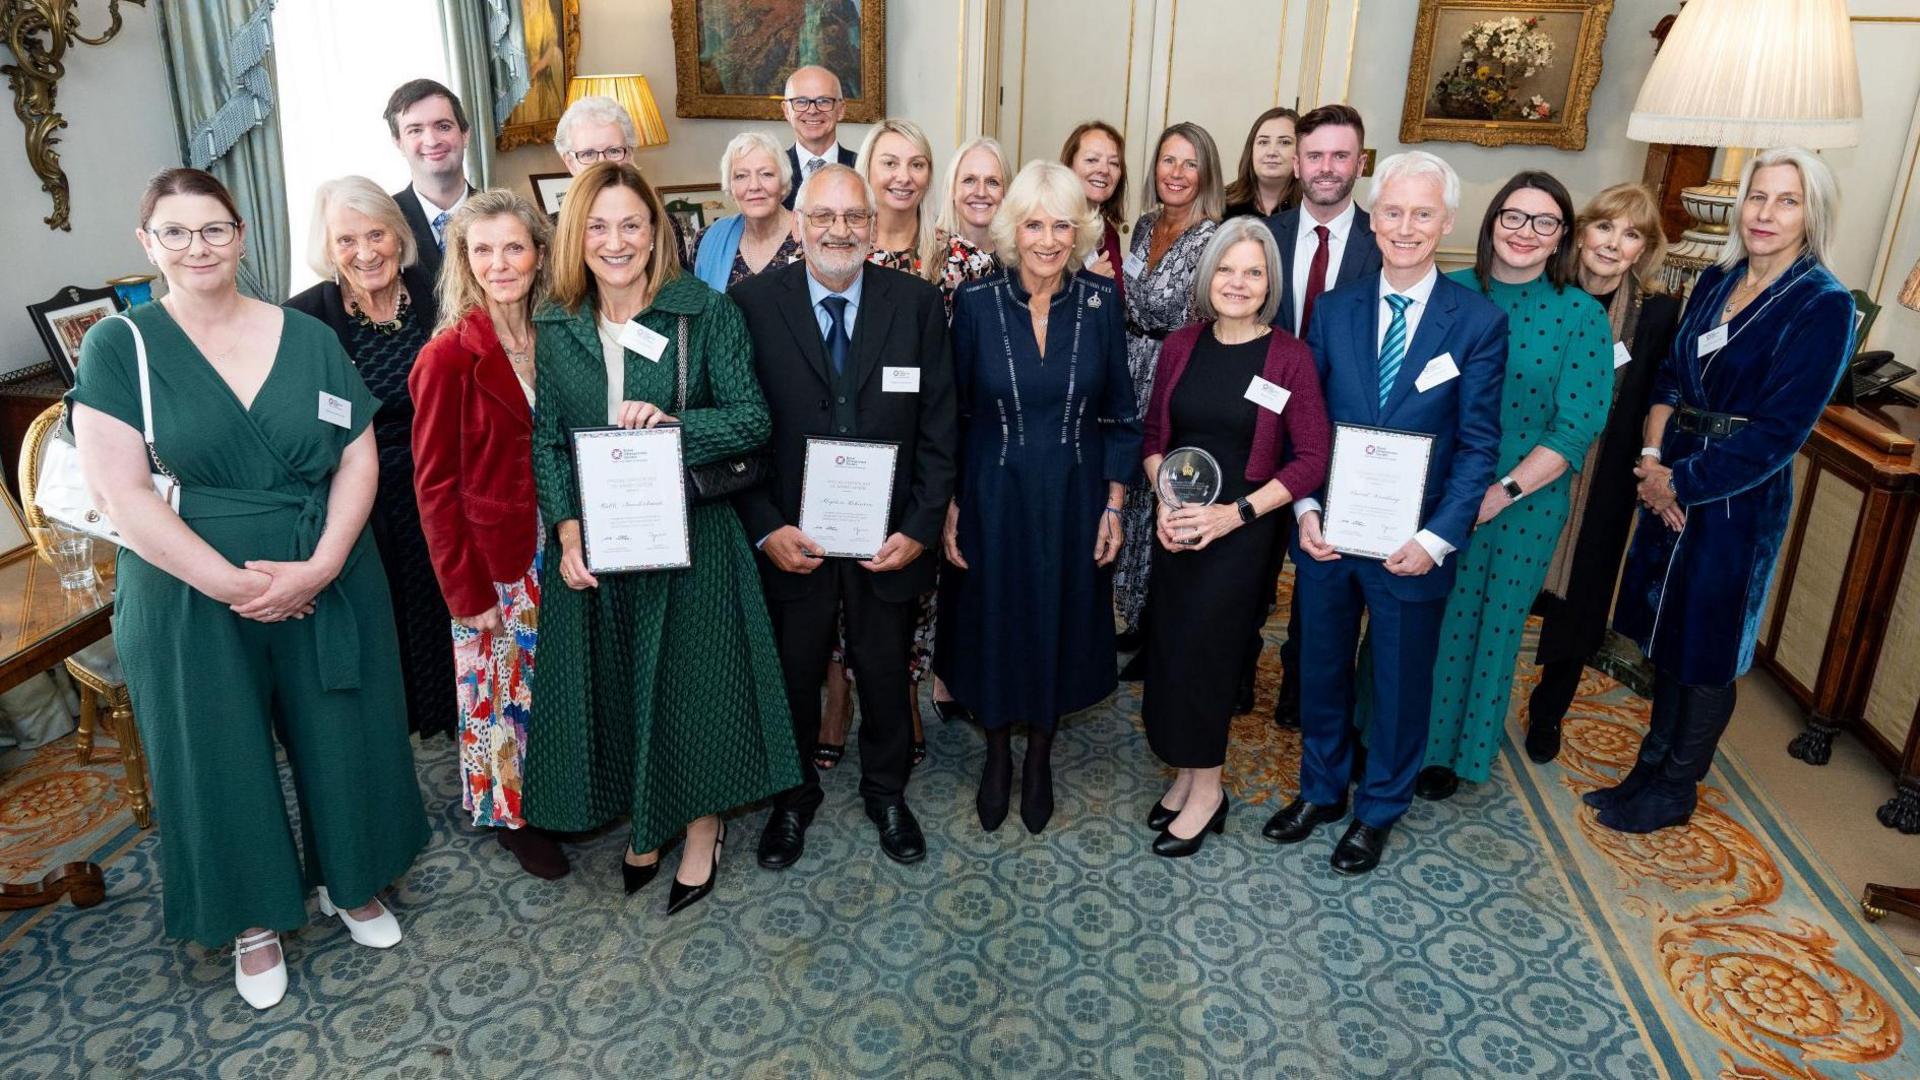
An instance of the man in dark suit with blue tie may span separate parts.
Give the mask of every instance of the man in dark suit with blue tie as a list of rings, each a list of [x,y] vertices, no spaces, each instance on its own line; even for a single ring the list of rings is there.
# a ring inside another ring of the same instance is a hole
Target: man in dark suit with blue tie
[[[1281,259],[1280,304],[1273,325],[1304,339],[1315,304],[1325,291],[1379,272],[1381,261],[1368,213],[1355,204],[1352,193],[1363,166],[1364,122],[1359,112],[1349,105],[1338,103],[1312,109],[1296,122],[1297,148],[1295,171],[1303,194],[1299,205],[1264,219],[1274,235]],[[1299,727],[1299,616],[1296,604],[1290,611],[1287,640],[1280,649],[1283,677],[1275,709],[1275,722],[1286,729]],[[1245,709],[1251,709],[1254,671],[1264,639],[1257,625],[1249,643],[1241,693]],[[1283,535],[1272,554],[1270,579],[1277,583],[1291,539]]]
[[[1438,274],[1434,251],[1454,224],[1460,183],[1452,169],[1435,155],[1413,150],[1386,159],[1377,176],[1371,223],[1383,263],[1381,271],[1320,297],[1307,335],[1333,422],[1430,435],[1430,452],[1417,532],[1383,560],[1337,551],[1326,539],[1320,498],[1297,499],[1296,604],[1301,612],[1302,756],[1300,796],[1269,820],[1264,835],[1283,844],[1303,841],[1321,824],[1345,818],[1357,736],[1351,725],[1356,650],[1363,613],[1368,617],[1373,658],[1371,744],[1352,804],[1354,818],[1330,861],[1338,873],[1363,874],[1377,866],[1391,828],[1409,806],[1427,742],[1433,668],[1444,607],[1455,576],[1449,557],[1465,547],[1495,470],[1508,329],[1505,312],[1481,295]]]
[[[798,192],[805,180],[825,165],[836,164],[854,167],[858,155],[837,144],[837,124],[845,115],[845,102],[841,82],[833,72],[823,67],[809,65],[797,69],[787,78],[781,109],[795,135],[795,143],[787,149],[792,181],[783,206],[793,210]]]
[[[394,91],[383,114],[395,143],[408,164],[412,182],[392,195],[415,236],[419,265],[429,280],[436,280],[442,263],[446,223],[473,190],[464,173],[464,159],[471,133],[468,118],[456,94],[441,83],[425,78],[408,81]]]

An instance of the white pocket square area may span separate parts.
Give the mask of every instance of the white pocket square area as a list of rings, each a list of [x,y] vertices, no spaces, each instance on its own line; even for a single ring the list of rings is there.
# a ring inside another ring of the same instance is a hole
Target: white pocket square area
[[[1424,393],[1436,386],[1458,377],[1460,372],[1450,353],[1444,353],[1428,361],[1415,382],[1415,387],[1418,392]]]

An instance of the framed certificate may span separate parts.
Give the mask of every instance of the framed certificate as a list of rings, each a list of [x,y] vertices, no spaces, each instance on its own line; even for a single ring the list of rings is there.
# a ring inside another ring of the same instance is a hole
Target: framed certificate
[[[583,545],[586,567],[593,575],[690,567],[689,509],[680,427],[664,423],[653,428],[587,427],[571,431],[580,504]]]
[[[886,540],[899,445],[891,442],[809,437],[806,446],[798,528],[821,546],[826,557],[872,558]]]
[[[1322,521],[1323,536],[1328,544],[1343,554],[1384,559],[1402,547],[1419,529],[1433,439],[1431,435],[1336,423]]]

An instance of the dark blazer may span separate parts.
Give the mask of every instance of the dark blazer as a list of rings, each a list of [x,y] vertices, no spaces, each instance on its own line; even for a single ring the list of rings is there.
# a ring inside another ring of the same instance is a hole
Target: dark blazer
[[[284,306],[320,320],[328,326],[345,347],[351,321],[346,311],[343,290],[333,280],[323,280],[287,300]],[[401,280],[410,298],[413,317],[428,328],[438,323],[437,297],[435,292],[436,272],[430,272],[417,262],[414,266],[401,269]]]
[[[789,145],[786,152],[790,168],[791,185],[782,205],[787,209],[793,209],[799,188],[802,182],[801,164],[797,151],[797,145]],[[857,153],[836,144],[838,163],[853,168],[857,160]]]
[[[1306,210],[1297,206],[1264,219],[1278,246],[1281,265],[1281,301],[1273,325],[1293,333],[1300,298],[1293,296],[1293,264],[1295,248]],[[1327,291],[1377,273],[1381,267],[1379,248],[1371,229],[1369,213],[1356,205],[1353,224],[1343,248],[1339,267],[1334,279],[1326,284]]]
[[[517,581],[533,562],[538,530],[538,509],[531,463],[532,410],[484,308],[475,308],[458,324],[436,335],[419,353],[407,383],[416,408],[412,438],[415,493],[433,567],[450,612],[457,616],[474,616],[498,602],[493,583]]]
[[[1392,595],[1409,602],[1439,600],[1448,594],[1487,488],[1493,483],[1501,434],[1500,416],[1507,351],[1508,317],[1502,309],[1478,293],[1440,274],[1406,353],[1398,378],[1383,408],[1379,400],[1378,347],[1379,274],[1375,273],[1321,295],[1306,339],[1320,377],[1330,421],[1433,435],[1420,525],[1456,548],[1454,555],[1425,575],[1404,577],[1381,572]],[[1414,385],[1429,360],[1449,353],[1461,374],[1421,392]],[[1293,553],[1297,573],[1308,576],[1331,575],[1338,563],[1322,563],[1303,555],[1296,546]]]
[[[900,448],[888,527],[928,547],[920,558],[901,570],[872,575],[876,595],[889,602],[910,601],[933,586],[940,535],[955,483],[958,430],[945,303],[937,288],[915,276],[867,263],[848,362],[857,387],[855,431],[831,430],[830,370],[807,284],[808,267],[802,261],[749,277],[728,291],[744,315],[753,343],[757,373],[772,417],[773,481],[737,496],[734,503],[751,542],[757,543],[780,527],[798,522],[806,437],[832,435],[897,442]],[[829,574],[796,575],[778,571],[762,556],[768,587],[796,597],[815,587],[828,588]],[[918,393],[883,391],[882,366],[919,366]]]
[[[437,280],[443,257],[429,220],[426,216],[410,184],[391,194],[412,230],[418,250],[418,265],[424,268],[430,280]],[[466,194],[473,195],[477,190],[469,183]]]

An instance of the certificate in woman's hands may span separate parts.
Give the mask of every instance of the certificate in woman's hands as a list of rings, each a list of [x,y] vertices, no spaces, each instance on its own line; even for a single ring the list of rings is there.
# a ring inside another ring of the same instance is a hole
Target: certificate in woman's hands
[[[809,437],[806,444],[799,523],[800,531],[820,544],[826,556],[872,559],[886,541],[899,446],[890,442]]]
[[[680,428],[670,423],[648,428],[595,427],[574,429],[571,434],[580,500],[582,540],[587,570],[594,574],[680,568],[691,566],[687,497]]]
[[[1321,529],[1326,543],[1343,554],[1383,559],[1390,556],[1418,533],[1433,439],[1431,435],[1336,423]]]

